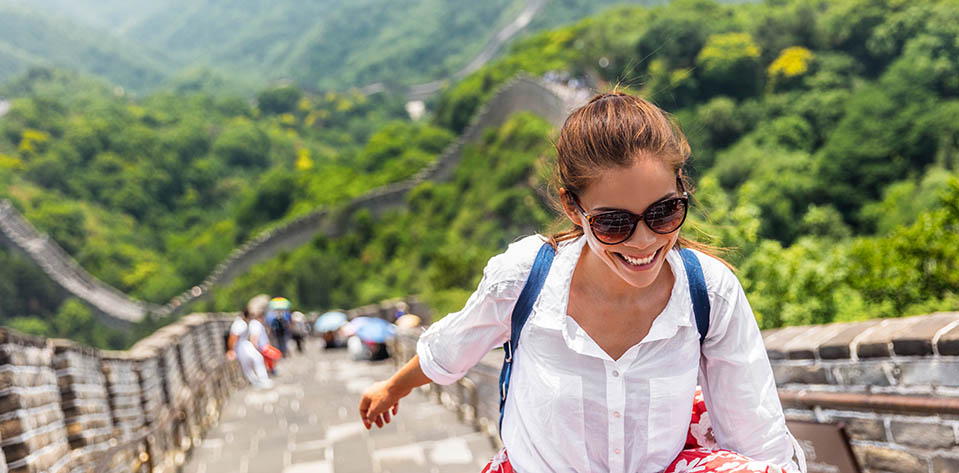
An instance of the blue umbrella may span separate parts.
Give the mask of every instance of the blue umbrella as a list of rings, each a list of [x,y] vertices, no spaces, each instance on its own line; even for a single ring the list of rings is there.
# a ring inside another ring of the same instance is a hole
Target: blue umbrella
[[[360,339],[365,342],[382,343],[394,336],[396,332],[396,326],[391,323],[379,318],[365,318],[359,325],[355,334]]]
[[[325,313],[318,317],[314,324],[314,331],[321,333],[328,332],[337,330],[347,323],[347,317],[345,313],[332,311]]]

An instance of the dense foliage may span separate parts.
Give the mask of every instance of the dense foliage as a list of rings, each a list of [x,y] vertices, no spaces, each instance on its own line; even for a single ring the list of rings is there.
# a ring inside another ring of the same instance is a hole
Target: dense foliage
[[[537,75],[552,71],[597,81],[601,88],[620,85],[652,99],[677,115],[693,144],[694,156],[688,170],[699,184],[698,238],[732,249],[724,256],[737,267],[762,327],[905,315],[959,308],[959,176],[959,42],[959,1],[784,1],[728,6],[705,0],[683,0],[658,8],[622,8],[522,40],[507,55],[462,81],[439,99],[435,121],[458,132],[499,85],[520,72]],[[443,311],[461,305],[481,274],[482,262],[511,240],[535,228],[543,231],[548,208],[530,193],[528,181],[537,178],[548,134],[539,128],[538,149],[511,130],[536,128],[525,119],[511,124],[469,156],[455,185],[425,185],[410,197],[410,212],[374,224],[359,217],[355,233],[341,240],[323,240],[263,266],[220,296],[219,307],[233,306],[258,283],[270,280],[271,290],[300,297],[306,306],[355,306],[384,296],[420,292]],[[517,177],[499,188],[475,188],[510,168]],[[494,209],[528,213],[503,224]],[[485,168],[468,163],[485,159]]]
[[[433,159],[452,138],[451,132],[428,125],[405,122],[402,101],[387,96],[329,93],[314,97],[287,85],[262,91],[255,105],[241,98],[194,94],[158,93],[134,102],[101,83],[54,70],[34,69],[0,93],[15,98],[0,125],[0,198],[9,198],[33,225],[51,236],[91,274],[139,299],[159,303],[202,280],[227,254],[254,234],[316,208],[350,199],[376,187],[407,178]],[[47,320],[60,310],[58,297],[40,297],[41,292],[14,290],[0,300],[0,317],[36,316]],[[4,265],[4,276],[17,280],[15,265]]]
[[[482,142],[467,148],[453,180],[447,183],[426,182],[415,188],[408,197],[409,211],[391,214],[374,221],[368,213],[360,212],[352,217],[352,230],[347,236],[335,239],[319,237],[310,244],[260,265],[228,288],[217,292],[213,306],[220,308],[236,308],[257,291],[284,295],[306,308],[351,307],[364,303],[421,292],[436,308],[451,310],[464,301],[486,261],[518,236],[535,232],[549,223],[553,217],[532,184],[540,183],[538,169],[549,152],[550,125],[532,115],[519,115],[500,129],[488,133]]]

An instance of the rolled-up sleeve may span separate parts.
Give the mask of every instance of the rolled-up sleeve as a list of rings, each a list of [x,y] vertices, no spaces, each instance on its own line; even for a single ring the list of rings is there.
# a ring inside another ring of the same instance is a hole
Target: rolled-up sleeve
[[[723,276],[708,283],[715,297],[711,297],[711,321],[708,335],[703,344],[702,375],[700,380],[714,434],[720,447],[735,451],[757,460],[779,465],[790,472],[799,472],[800,468],[793,459],[794,453],[801,458],[802,452],[795,452],[796,443],[787,428],[771,368],[758,326],[740,283],[730,271],[722,267],[718,272]]]
[[[435,383],[445,385],[457,381],[487,353],[495,347],[503,344],[509,337],[511,313],[530,270],[533,257],[542,240],[537,237],[529,237],[512,245],[506,252],[491,259],[484,270],[484,275],[476,290],[470,297],[462,310],[448,315],[430,327],[419,339],[417,348],[421,369]]]

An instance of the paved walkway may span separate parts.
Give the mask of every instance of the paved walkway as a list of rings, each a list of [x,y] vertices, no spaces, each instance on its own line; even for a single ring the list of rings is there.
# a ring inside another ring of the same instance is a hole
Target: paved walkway
[[[495,452],[486,436],[461,423],[453,412],[428,399],[417,390],[401,402],[398,416],[382,430],[366,431],[360,422],[357,409],[360,394],[373,380],[385,379],[394,370],[390,361],[375,363],[351,361],[343,350],[323,351],[315,344],[307,344],[307,355],[293,357],[280,363],[275,387],[268,390],[244,389],[234,394],[225,406],[219,425],[209,432],[201,445],[194,448],[183,469],[183,473],[212,473],[227,472],[250,473],[450,473],[479,472]]]

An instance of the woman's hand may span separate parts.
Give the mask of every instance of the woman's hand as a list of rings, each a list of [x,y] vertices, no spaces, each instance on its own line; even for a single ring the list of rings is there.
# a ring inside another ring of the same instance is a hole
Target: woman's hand
[[[365,427],[369,430],[374,423],[380,428],[391,421],[391,414],[396,415],[398,411],[398,401],[410,393],[414,388],[429,383],[430,379],[423,373],[419,363],[419,355],[414,355],[403,367],[388,380],[374,383],[364,391],[359,408],[360,415]]]
[[[380,428],[391,421],[391,414],[396,415],[398,411],[398,402],[403,396],[391,392],[391,388],[390,381],[380,381],[367,388],[364,392],[359,407],[360,415],[366,429],[370,429],[374,423]]]

